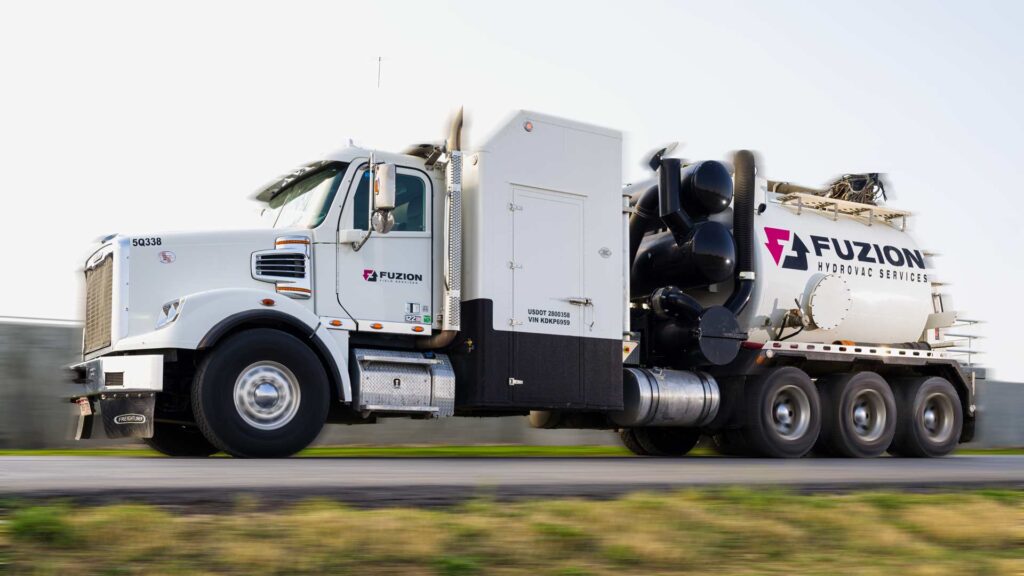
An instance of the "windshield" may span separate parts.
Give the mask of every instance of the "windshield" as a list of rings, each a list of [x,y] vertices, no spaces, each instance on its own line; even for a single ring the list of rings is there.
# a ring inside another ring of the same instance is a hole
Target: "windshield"
[[[262,217],[265,222],[275,228],[315,228],[321,224],[329,211],[348,164],[337,163],[293,183],[284,188],[270,199]]]

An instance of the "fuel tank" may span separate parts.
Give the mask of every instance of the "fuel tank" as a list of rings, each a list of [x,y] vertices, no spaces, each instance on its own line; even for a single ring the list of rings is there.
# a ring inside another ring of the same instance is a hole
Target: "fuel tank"
[[[913,218],[864,204],[864,210],[847,206],[847,215],[828,206],[813,209],[766,190],[766,181],[758,180],[754,221],[754,261],[756,280],[751,300],[738,319],[752,341],[761,342],[783,338],[795,342],[833,342],[839,340],[885,344],[918,341],[934,308],[932,296],[933,275],[930,263],[905,226]],[[732,289],[728,282],[687,291],[703,305],[721,304]],[[720,215],[720,221],[731,219],[731,211]]]

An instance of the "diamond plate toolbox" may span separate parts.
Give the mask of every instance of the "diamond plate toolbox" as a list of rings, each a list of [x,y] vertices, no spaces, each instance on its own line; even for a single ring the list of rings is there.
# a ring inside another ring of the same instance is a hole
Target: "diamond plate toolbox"
[[[432,413],[435,417],[445,417],[454,415],[454,395],[455,377],[450,361],[446,355],[404,351],[354,349],[355,362],[354,367],[357,378],[356,406],[363,411]]]

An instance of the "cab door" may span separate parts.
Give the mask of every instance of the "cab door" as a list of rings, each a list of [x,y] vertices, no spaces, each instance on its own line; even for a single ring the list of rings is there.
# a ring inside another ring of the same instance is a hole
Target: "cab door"
[[[397,170],[395,220],[394,228],[387,234],[372,233],[367,241],[357,250],[353,244],[338,244],[338,302],[355,322],[358,331],[406,334],[429,334],[433,318],[432,299],[433,258],[431,237],[433,194],[431,180],[420,170],[399,166]],[[352,229],[368,231],[372,209],[369,192],[370,173],[363,164],[352,179],[339,222],[339,229]]]

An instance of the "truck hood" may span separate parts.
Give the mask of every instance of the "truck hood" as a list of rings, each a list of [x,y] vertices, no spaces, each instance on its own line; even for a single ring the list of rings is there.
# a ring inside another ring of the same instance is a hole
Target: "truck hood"
[[[259,229],[254,230],[152,234],[148,235],[117,236],[110,241],[114,248],[114,301],[119,303],[113,312],[122,337],[143,334],[154,330],[164,304],[184,297],[186,307],[188,295],[221,288],[250,288],[275,293],[275,284],[253,278],[252,257],[254,252],[275,249],[275,239],[284,236],[311,236],[309,229]],[[304,302],[312,309],[312,300]]]

